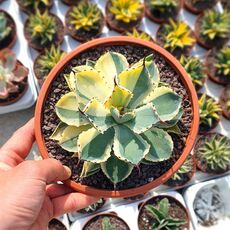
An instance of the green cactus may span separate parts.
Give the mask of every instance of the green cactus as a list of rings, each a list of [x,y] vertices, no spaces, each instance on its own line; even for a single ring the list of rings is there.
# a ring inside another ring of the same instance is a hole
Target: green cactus
[[[197,150],[197,154],[201,156],[203,160],[204,159],[210,169],[215,170],[221,169],[226,170],[229,168],[230,164],[230,143],[229,138],[220,134],[212,134],[212,136],[204,137],[204,142]]]
[[[179,229],[180,226],[186,224],[186,221],[182,219],[174,218],[171,215],[170,217],[169,210],[170,206],[169,202],[167,198],[164,198],[160,200],[158,207],[154,207],[154,206],[149,204],[144,206],[144,208],[148,211],[149,215],[153,217],[156,222],[153,224],[152,229],[155,230],[164,230],[175,229]]]
[[[4,40],[10,33],[12,31],[11,27],[7,26],[7,19],[4,13],[2,12],[0,12],[0,42]]]
[[[168,11],[176,8],[178,4],[179,1],[177,0],[149,0],[149,4],[152,10],[157,10],[161,12],[162,13],[168,12]]]
[[[196,88],[203,86],[204,82],[204,81],[206,78],[207,77],[204,70],[204,66],[200,59],[192,56],[186,58],[186,57],[182,55],[180,59],[180,62],[181,64],[185,69],[191,79],[193,83]]]
[[[230,48],[229,46],[225,46],[219,50],[215,58],[215,62],[214,66],[215,66],[217,70],[217,74],[227,77],[230,77]]]
[[[213,9],[214,10],[208,10],[204,12],[204,15],[202,19],[201,26],[201,34],[207,39],[214,40],[212,39],[223,38],[228,38],[230,29],[230,25],[229,20],[230,22],[230,12],[226,11],[222,12],[224,13],[217,12],[217,11]]]
[[[41,13],[37,10],[35,14],[31,14],[29,17],[28,30],[32,37],[32,39],[38,39],[41,41],[41,45],[43,45],[47,43],[52,42],[57,31],[57,25],[54,17],[48,13],[48,11]]]
[[[110,221],[109,217],[103,217],[102,222],[102,230],[116,230],[116,225],[112,224]]]
[[[40,65],[39,71],[44,75],[42,76],[46,77],[56,64],[64,57],[66,53],[62,51],[61,52],[60,46],[56,47],[53,44],[50,48],[46,49],[45,50],[43,54],[39,57],[38,61],[39,67]]]
[[[81,175],[82,177],[91,175],[97,172],[101,169],[108,179],[115,184],[123,180],[129,176],[135,166],[142,162],[144,159],[151,163],[165,160],[170,158],[173,150],[173,142],[171,136],[167,133],[167,129],[176,125],[183,113],[181,106],[181,97],[170,88],[161,84],[158,68],[153,61],[153,55],[150,55],[130,66],[125,58],[122,54],[113,52],[108,52],[103,55],[95,62],[87,60],[86,65],[74,67],[71,72],[65,76],[70,92],[61,97],[56,106],[56,113],[61,121],[50,138],[58,141],[59,145],[67,151],[75,153],[84,163]]]
[[[220,115],[219,114],[222,110],[221,111],[221,107],[218,102],[217,102],[213,99],[212,98],[208,98],[206,94],[202,94],[198,102],[199,103],[200,119],[200,125],[205,124],[203,125],[207,125],[211,128],[215,120],[219,120],[220,119]]]
[[[71,16],[71,20],[70,23],[74,26],[75,30],[84,29],[82,30],[88,31],[99,28],[99,23],[102,17],[101,12],[97,5],[91,2],[88,1],[84,2],[85,1],[81,2],[78,5],[73,7],[69,14]]]
[[[127,31],[125,35],[131,37],[142,39],[146,41],[151,41],[151,37],[150,35],[143,31],[139,31],[135,28],[133,28],[131,32]]]
[[[25,79],[28,74],[28,69],[26,68],[22,65],[15,65],[17,64],[17,60],[15,55],[12,51],[8,49],[3,49],[5,50],[0,51],[0,99],[6,99],[9,95],[10,93],[14,93],[18,92],[19,88],[17,83],[21,82]]]

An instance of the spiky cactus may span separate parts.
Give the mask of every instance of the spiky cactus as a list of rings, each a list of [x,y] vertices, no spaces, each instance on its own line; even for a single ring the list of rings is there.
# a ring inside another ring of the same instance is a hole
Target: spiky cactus
[[[66,53],[62,51],[61,50],[60,46],[56,47],[53,44],[50,49],[45,49],[45,50],[43,54],[39,56],[38,63],[40,68],[39,69],[39,70],[45,78],[46,77],[56,64],[64,57]]]
[[[193,83],[196,88],[197,89],[201,88],[203,85],[206,78],[207,77],[205,73],[204,66],[200,59],[192,56],[188,57],[186,57],[182,55],[180,59],[180,62],[185,69],[191,79]]]
[[[41,45],[43,45],[47,43],[52,42],[57,31],[57,25],[54,17],[47,12],[49,11],[42,13],[37,10],[35,14],[31,14],[29,17],[28,26],[28,30],[31,35],[32,39],[38,39],[41,41]]]
[[[74,26],[75,30],[84,29],[82,30],[89,31],[93,29],[98,29],[100,25],[99,24],[101,17],[102,17],[101,12],[97,5],[89,1],[83,2],[85,1],[81,2],[78,5],[73,7],[69,14],[71,17],[70,23]]]
[[[153,55],[148,56],[131,66],[130,67],[126,59],[122,54],[113,52],[108,52],[103,55],[95,62],[88,60],[84,66],[77,66],[72,69],[71,73],[65,76],[70,92],[61,97],[56,106],[56,113],[61,121],[50,138],[58,141],[59,145],[67,151],[75,153],[73,155],[84,161],[81,177],[92,175],[101,169],[107,178],[115,184],[123,180],[129,176],[135,166],[139,164],[144,159],[151,163],[165,160],[170,158],[173,150],[173,142],[171,137],[167,132],[168,128],[176,125],[183,113],[181,106],[182,98],[178,95],[170,88],[160,84],[160,78],[158,69],[153,60]]]
[[[199,105],[200,117],[200,125],[207,125],[211,128],[214,122],[215,121],[220,119],[220,115],[219,115],[222,110],[221,111],[221,107],[218,102],[216,102],[213,98],[209,98],[206,94],[202,94],[198,101]]]
[[[168,12],[168,11],[177,7],[179,1],[177,0],[148,0],[150,6],[152,10],[157,10],[161,12],[162,13]]]
[[[226,46],[219,50],[215,58],[215,62],[214,66],[215,66],[217,70],[217,74],[228,77],[230,77],[230,47],[228,46]]]
[[[163,34],[164,38],[164,48],[168,49],[172,52],[177,48],[183,49],[183,48],[187,47],[191,47],[195,41],[195,40],[191,35],[192,32],[188,25],[184,22],[183,21],[179,21],[177,22],[171,19],[169,19],[169,23],[164,25],[163,28],[164,28],[162,36]]]
[[[112,224],[109,217],[103,217],[102,222],[102,230],[116,230],[116,225]]]
[[[12,27],[7,26],[7,19],[4,13],[2,12],[0,12],[0,42],[4,40],[2,39],[5,39],[10,33],[12,29],[10,28]]]
[[[230,29],[230,22],[229,24],[230,18],[230,12],[225,11],[222,13],[219,12],[215,10],[208,10],[204,12],[204,15],[202,19],[201,26],[201,34],[207,39],[213,40],[219,38],[228,38]]]
[[[155,219],[153,220],[156,220],[152,227],[152,229],[162,230],[167,229],[179,229],[179,227],[185,224],[186,224],[186,222],[185,220],[172,217],[169,212],[170,204],[167,198],[164,198],[160,200],[158,207],[154,207],[154,206],[149,204],[144,206],[144,208],[149,212],[147,213]]]
[[[21,65],[17,65],[17,61],[16,57],[14,53],[8,49],[3,49],[5,50],[0,51],[0,99],[6,99],[9,95],[10,93],[14,93],[18,92],[19,88],[17,83],[21,82],[25,79],[28,74],[28,69]]]
[[[202,137],[203,142],[196,151],[197,156],[202,159],[207,163],[208,168],[215,171],[220,170],[218,169],[227,170],[230,166],[230,141],[227,137],[220,134],[210,134],[210,135],[206,137]]]
[[[130,37],[133,37],[145,40],[146,41],[151,41],[151,36],[145,32],[143,31],[139,31],[135,28],[133,28],[133,29],[130,33],[129,31],[125,33],[127,34],[124,34]]]
[[[125,22],[126,23],[130,23],[130,22],[138,20],[138,19],[142,12],[143,7],[144,7],[140,0],[111,0],[111,6],[109,7],[109,11],[114,15],[116,20]]]

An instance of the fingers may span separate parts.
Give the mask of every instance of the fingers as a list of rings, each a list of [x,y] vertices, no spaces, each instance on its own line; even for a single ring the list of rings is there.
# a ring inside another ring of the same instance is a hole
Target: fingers
[[[50,184],[52,185],[48,185],[46,189],[46,193],[51,199],[61,196],[65,195],[74,191],[70,188],[63,184]]]
[[[79,210],[88,206],[96,202],[100,198],[97,198],[89,196],[79,193],[71,193],[63,196],[52,199],[53,206],[54,216],[55,217],[62,215],[65,213],[69,212],[73,212]]]
[[[23,161],[27,156],[34,142],[35,137],[34,136],[34,119],[32,118],[28,123],[16,131],[13,135],[3,146],[0,150],[0,162],[2,162],[6,165],[11,166],[9,167],[14,167]]]

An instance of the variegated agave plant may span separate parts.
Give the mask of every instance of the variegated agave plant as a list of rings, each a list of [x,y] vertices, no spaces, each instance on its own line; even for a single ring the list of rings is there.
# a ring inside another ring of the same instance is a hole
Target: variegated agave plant
[[[115,184],[123,180],[129,176],[135,166],[142,162],[149,164],[169,159],[173,150],[173,142],[171,136],[167,133],[167,129],[176,125],[183,112],[181,108],[181,97],[174,92],[171,88],[160,82],[159,72],[157,67],[153,61],[153,55],[150,55],[130,66],[124,56],[118,53],[112,52],[108,52],[103,55],[95,62],[88,60],[85,65],[74,67],[71,73],[65,76],[70,92],[61,97],[56,106],[56,113],[61,121],[52,135],[51,138],[58,141],[59,145],[64,149],[75,154],[72,155],[84,161],[81,177],[85,177],[93,174],[102,169],[103,173]]]

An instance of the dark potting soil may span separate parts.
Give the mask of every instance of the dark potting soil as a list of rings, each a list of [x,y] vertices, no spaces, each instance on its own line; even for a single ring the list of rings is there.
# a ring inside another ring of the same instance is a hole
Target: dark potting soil
[[[50,43],[49,41],[44,44],[41,44],[41,40],[38,36],[37,38],[32,38],[32,36],[28,28],[29,20],[30,19],[27,19],[24,25],[24,33],[27,40],[30,46],[38,50],[41,50],[49,47],[52,45],[58,45],[63,42],[64,36],[64,27],[62,22],[59,17],[55,15],[50,13],[51,16],[54,17],[55,21],[56,28],[55,29],[56,33],[55,33],[52,41]]]
[[[230,163],[228,166],[226,170],[222,169],[223,168],[212,169],[208,163],[206,161],[202,155],[199,150],[204,144],[206,139],[210,140],[213,136],[214,135],[218,135],[216,136],[220,138],[224,136],[223,135],[218,133],[210,133],[200,137],[197,141],[194,148],[194,153],[196,158],[196,162],[197,168],[201,170],[203,172],[209,173],[220,174],[226,172],[230,170]],[[228,139],[229,144],[230,146],[230,139]]]
[[[169,48],[165,48],[176,57],[179,58],[182,54],[187,57],[189,56],[193,47],[193,45],[190,46],[185,46],[183,49],[178,47],[179,48],[176,48],[172,51],[171,52]],[[167,35],[166,31],[165,33],[165,29],[164,25],[161,25],[158,30],[156,36],[156,40],[158,44],[162,47],[164,47],[165,43],[165,35]],[[195,37],[192,31],[191,33],[191,37],[195,38]]]
[[[90,220],[83,229],[84,230],[102,230],[102,221],[106,216],[107,215],[100,215],[102,216],[97,216]],[[109,218],[111,225],[115,225],[116,226],[115,229],[118,230],[129,230],[129,228],[125,222],[124,222],[119,218],[115,216],[108,216],[106,217],[110,217]]]
[[[15,38],[16,34],[16,26],[14,20],[4,11],[0,9],[1,14],[3,12],[6,17],[7,21],[7,27],[10,27],[11,29],[11,31],[8,36],[3,39],[4,40],[0,41],[0,50],[5,48],[8,47]]]
[[[171,217],[178,219],[183,220],[187,222],[186,224],[182,225],[178,228],[177,229],[179,230],[183,230],[188,229],[187,223],[188,223],[187,215],[183,206],[180,202],[170,197],[166,197],[168,200],[170,205],[168,215]],[[155,222],[156,224],[156,219],[150,215],[148,211],[144,208],[145,204],[141,209],[139,214],[138,223],[139,230],[147,230],[151,229]],[[152,205],[157,208],[159,207],[159,202],[164,198],[166,198],[163,196],[157,196],[159,197],[154,197],[154,198],[147,201],[146,205]]]
[[[202,11],[208,9],[208,8],[212,8],[217,2],[217,0],[206,0],[194,2],[196,3],[194,5],[193,0],[185,0],[185,2],[189,7],[194,8],[194,10],[198,11]]]
[[[211,75],[210,79],[218,83],[223,84],[230,84],[230,79],[229,75],[227,76],[222,75],[218,74],[215,66],[214,65],[216,62],[216,57],[218,50],[219,49],[213,48],[208,54],[206,60],[207,70],[209,74],[210,75]]]
[[[46,230],[67,230],[67,229],[64,225],[64,224],[60,222],[60,221],[56,219],[52,219],[49,223],[48,225],[48,229]]]
[[[71,25],[72,17],[69,13],[72,12],[72,8],[70,8],[65,17],[65,23],[68,31],[71,36],[75,39],[79,41],[84,42],[91,40],[94,38],[95,38],[99,37],[101,33],[105,23],[104,21],[105,21],[104,17],[102,13],[101,11],[101,14],[100,19],[98,23],[98,28],[96,29],[92,29],[88,31],[82,28],[78,30],[77,31],[72,23]]]
[[[59,120],[55,113],[55,105],[59,98],[70,91],[63,76],[71,72],[71,67],[85,64],[86,60],[88,59],[96,61],[102,54],[108,51],[114,51],[125,55],[129,63],[134,63],[152,53],[154,51],[141,46],[117,45],[115,46],[109,46],[93,48],[83,52],[74,58],[72,60],[69,64],[65,65],[58,75],[56,77],[49,89],[49,92],[45,101],[42,114],[43,114],[41,126],[45,144],[50,157],[60,160],[64,164],[70,167],[72,171],[72,175],[71,179],[82,184],[91,186],[96,188],[113,190],[114,186],[101,171],[91,176],[82,179],[79,175],[81,173],[83,162],[78,160],[76,157],[71,158],[72,153],[68,152],[63,149],[54,141],[49,138],[59,122]],[[183,98],[182,105],[184,113],[181,119],[178,123],[181,131],[181,135],[171,134],[174,143],[174,147],[172,155],[170,159],[165,161],[156,163],[152,165],[139,164],[139,167],[135,167],[130,176],[126,179],[115,186],[117,190],[139,187],[140,186],[148,183],[154,180],[171,168],[181,155],[185,145],[186,139],[190,131],[193,114],[189,95],[176,71],[158,54],[154,52],[154,59],[159,69],[161,81],[169,84],[175,92],[176,92]]]

